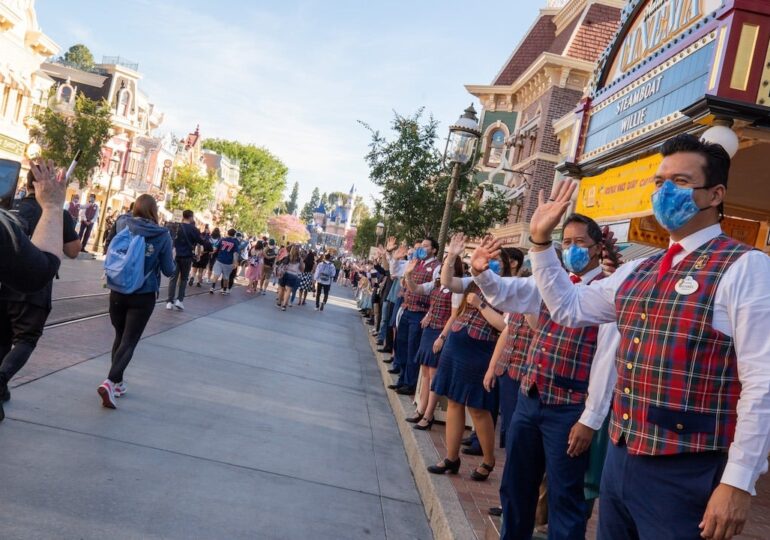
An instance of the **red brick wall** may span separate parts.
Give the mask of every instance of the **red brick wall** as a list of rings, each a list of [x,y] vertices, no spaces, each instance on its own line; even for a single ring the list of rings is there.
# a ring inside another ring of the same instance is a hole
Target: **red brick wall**
[[[572,57],[592,62],[596,61],[608,45],[619,25],[620,15],[620,9],[594,3],[590,8],[582,24],[578,30],[566,55]]]

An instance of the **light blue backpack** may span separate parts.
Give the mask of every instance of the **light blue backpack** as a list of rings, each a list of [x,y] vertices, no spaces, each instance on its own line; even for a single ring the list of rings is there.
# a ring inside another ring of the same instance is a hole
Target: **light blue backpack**
[[[143,236],[131,233],[128,227],[124,227],[113,239],[110,243],[104,264],[105,275],[107,280],[107,288],[123,294],[130,294],[141,288],[149,274],[144,272],[146,243]]]

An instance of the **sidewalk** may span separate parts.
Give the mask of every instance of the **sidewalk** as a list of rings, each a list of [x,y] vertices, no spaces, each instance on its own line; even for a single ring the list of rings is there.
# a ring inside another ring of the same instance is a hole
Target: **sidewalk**
[[[0,537],[6,540],[42,538],[189,539],[289,539],[432,538],[372,354],[356,320],[354,304],[336,287],[324,313],[314,312],[310,305],[281,312],[274,307],[274,294],[253,298],[240,287],[229,297],[204,295],[187,300],[185,313],[158,308],[127,372],[129,394],[119,400],[117,411],[102,408],[95,389],[107,373],[111,331],[107,316],[56,328],[43,337],[40,356],[33,357],[14,389],[0,431]]]

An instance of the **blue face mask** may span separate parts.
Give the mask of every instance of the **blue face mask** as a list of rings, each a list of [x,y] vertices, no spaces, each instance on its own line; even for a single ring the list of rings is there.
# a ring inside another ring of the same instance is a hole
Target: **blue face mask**
[[[493,259],[489,261],[489,269],[495,273],[496,274],[500,275],[502,270],[502,266],[500,261],[496,259]]]
[[[415,254],[416,257],[421,260],[426,260],[428,253],[425,247],[420,247],[416,249]]]
[[[586,268],[589,263],[591,258],[589,252],[589,248],[585,247],[581,247],[574,244],[563,250],[562,255],[563,263],[567,270],[575,274],[579,274]]]
[[[683,227],[701,211],[712,207],[702,209],[697,206],[693,198],[694,189],[708,189],[703,187],[695,188],[685,188],[677,186],[672,180],[666,180],[663,184],[652,196],[652,203],[654,215],[659,224],[669,231],[675,231]]]

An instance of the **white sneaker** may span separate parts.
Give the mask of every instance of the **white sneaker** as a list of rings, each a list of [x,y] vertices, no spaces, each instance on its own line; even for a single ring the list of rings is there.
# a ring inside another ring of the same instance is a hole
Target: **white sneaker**
[[[114,387],[113,383],[108,379],[107,379],[98,387],[97,392],[101,396],[102,402],[103,407],[114,409],[116,409],[116,404],[115,400]]]
[[[113,386],[113,393],[116,398],[120,398],[121,397],[127,393],[127,384],[123,381]]]
[[[180,300],[176,300],[174,304],[175,307],[181,311],[185,310],[184,309],[184,306],[182,301]]]
[[[166,309],[168,310],[172,310],[174,306],[175,305],[171,302],[167,302],[166,305]]]

